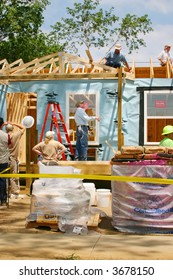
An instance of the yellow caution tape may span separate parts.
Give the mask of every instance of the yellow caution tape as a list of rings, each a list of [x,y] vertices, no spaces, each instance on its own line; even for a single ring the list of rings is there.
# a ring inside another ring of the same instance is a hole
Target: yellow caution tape
[[[131,182],[151,183],[154,184],[173,184],[173,179],[159,178],[152,178],[140,177],[120,176],[116,176],[110,175],[112,176],[106,175],[96,175],[78,174],[0,174],[0,177],[5,178],[37,178],[35,179],[42,178],[73,178],[84,179],[97,180],[112,181]]]
[[[11,169],[10,168],[9,166],[8,168],[7,168],[0,172],[0,174],[2,174]]]

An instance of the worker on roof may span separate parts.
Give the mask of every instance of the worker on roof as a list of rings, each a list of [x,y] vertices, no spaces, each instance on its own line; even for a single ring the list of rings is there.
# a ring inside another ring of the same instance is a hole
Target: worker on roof
[[[159,146],[169,147],[173,147],[173,127],[172,125],[168,125],[164,127],[163,130],[162,134],[164,137],[159,144]]]
[[[129,73],[131,71],[131,67],[129,67],[129,65],[124,55],[120,53],[121,49],[121,46],[118,42],[115,46],[115,50],[113,51],[107,52],[109,53],[105,56],[104,60],[104,64],[108,66],[110,66],[115,68],[119,68],[123,65],[121,64],[125,65]]]
[[[164,46],[164,50],[161,51],[158,57],[159,62],[160,60],[160,65],[162,66],[166,66],[166,65],[168,61],[171,65],[173,61],[173,59],[171,53],[170,54],[171,45],[168,44]]]

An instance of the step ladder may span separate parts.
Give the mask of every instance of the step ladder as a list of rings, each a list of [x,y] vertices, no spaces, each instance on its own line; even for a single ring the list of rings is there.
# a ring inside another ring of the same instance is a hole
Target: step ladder
[[[58,141],[68,148],[70,151],[70,156],[73,161],[74,157],[74,152],[70,139],[66,126],[64,119],[59,102],[52,101],[48,101],[45,114],[41,132],[40,139],[39,141],[42,142],[44,137],[45,129],[48,119],[50,116],[50,109],[51,111],[51,115],[50,130],[51,132],[54,128],[56,131],[56,133]],[[67,143],[63,143],[61,134],[62,130],[65,137]],[[64,153],[62,155],[62,159],[66,161],[66,157]]]

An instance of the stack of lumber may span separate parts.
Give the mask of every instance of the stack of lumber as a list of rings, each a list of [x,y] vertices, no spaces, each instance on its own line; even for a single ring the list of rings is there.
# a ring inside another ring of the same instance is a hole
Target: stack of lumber
[[[111,160],[111,164],[121,163],[126,162],[148,161],[153,161],[164,160],[165,164],[171,161],[173,161],[173,147],[153,146],[122,146],[121,150],[120,151],[116,151],[114,155]]]

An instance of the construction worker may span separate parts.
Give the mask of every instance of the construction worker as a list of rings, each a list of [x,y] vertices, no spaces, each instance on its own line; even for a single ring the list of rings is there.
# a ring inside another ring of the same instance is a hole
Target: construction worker
[[[25,127],[22,125],[17,123],[7,122],[5,123],[6,127],[6,131],[10,136],[12,144],[12,147],[8,150],[10,150],[10,163],[11,173],[15,174],[19,173],[19,158],[20,146],[20,142],[21,138],[25,131]],[[11,178],[10,181],[9,197],[11,197],[11,199],[14,195],[16,199],[19,195],[20,191],[20,185],[19,178]],[[14,131],[14,127],[16,127],[19,129],[16,131]]]
[[[9,165],[9,157],[10,155],[9,148],[11,144],[11,140],[9,135],[3,131],[2,130],[2,129],[4,125],[4,121],[2,117],[0,117],[0,173],[7,169]],[[4,206],[8,204],[7,201],[7,197],[6,182],[6,178],[1,178],[0,176],[0,206]]]
[[[58,165],[58,161],[61,160],[62,156],[62,152],[63,154],[66,150],[66,147],[58,141],[54,140],[55,131],[47,131],[45,135],[45,140],[39,143],[32,148],[33,151],[38,155],[42,157],[42,158],[41,162],[45,165]]]
[[[173,127],[172,125],[168,125],[164,127],[163,130],[162,134],[160,135],[164,135],[164,137],[159,144],[159,146],[169,147],[173,147]]]
[[[83,100],[76,102],[76,105],[77,109],[75,113],[76,130],[76,145],[75,156],[75,160],[86,161],[87,159],[88,141],[88,133],[89,127],[88,122],[94,120],[100,121],[99,120],[101,119],[98,117],[90,116],[89,117],[85,111],[86,109],[86,102]]]
[[[168,61],[171,65],[173,61],[173,59],[170,53],[171,45],[168,44],[164,46],[164,50],[160,52],[159,57],[158,55],[158,59],[159,61],[161,66],[166,66],[166,65]]]
[[[120,53],[121,49],[121,46],[118,42],[115,46],[115,50],[114,51],[110,51],[105,57],[104,60],[104,64],[108,66],[110,66],[116,68],[120,68],[122,64],[125,65],[129,73],[131,71],[131,67],[129,67],[129,65],[124,55]]]

